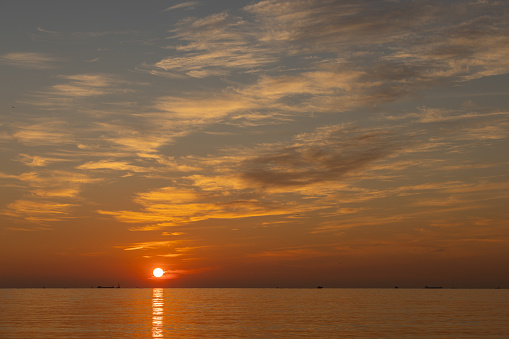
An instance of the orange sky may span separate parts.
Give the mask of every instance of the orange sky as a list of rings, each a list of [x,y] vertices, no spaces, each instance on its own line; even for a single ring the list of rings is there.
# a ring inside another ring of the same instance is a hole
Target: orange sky
[[[499,1],[370,1],[284,0],[244,1],[86,1],[6,1],[0,2],[0,24],[2,33],[0,111],[0,287],[87,287],[100,285],[184,287],[376,287],[441,285],[451,287],[509,287],[509,193],[509,90],[509,5]],[[163,280],[151,277],[155,266],[166,270]]]

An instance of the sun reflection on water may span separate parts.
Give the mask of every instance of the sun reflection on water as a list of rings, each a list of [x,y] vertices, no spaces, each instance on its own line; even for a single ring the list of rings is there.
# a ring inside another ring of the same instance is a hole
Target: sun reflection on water
[[[152,307],[152,338],[163,338],[163,319],[164,299],[164,295],[163,288],[153,288]]]

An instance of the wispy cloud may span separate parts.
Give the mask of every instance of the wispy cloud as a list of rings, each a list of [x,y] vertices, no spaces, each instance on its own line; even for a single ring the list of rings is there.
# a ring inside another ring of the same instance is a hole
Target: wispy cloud
[[[318,182],[336,180],[347,173],[361,169],[369,164],[388,156],[398,148],[393,136],[375,131],[356,133],[345,138],[346,131],[337,125],[335,128],[322,129],[315,134],[300,136],[301,142],[248,160],[243,163],[241,169],[243,177],[260,185],[277,186],[302,186]]]
[[[63,203],[57,203],[49,201],[16,200],[15,202],[8,204],[2,212],[2,214],[12,217],[14,217],[36,223],[41,223],[58,221],[70,217],[70,209],[74,205]]]
[[[147,170],[142,167],[133,165],[126,161],[102,160],[97,161],[91,161],[81,165],[77,167],[78,169],[95,170],[109,170],[124,171],[143,172]]]
[[[51,69],[56,68],[61,60],[55,57],[50,56],[42,53],[32,52],[11,52],[0,55],[0,63],[6,64],[23,68],[34,69]]]
[[[41,27],[37,27],[37,29],[36,30],[40,32],[54,34],[59,33],[56,31],[48,30]]]
[[[119,221],[131,223],[150,224],[154,230],[156,225],[162,228],[186,224],[203,220],[214,219],[233,219],[260,216],[280,215],[292,213],[292,209],[282,206],[276,206],[252,199],[250,200],[232,200],[227,197],[221,196],[219,192],[200,193],[194,189],[190,188],[185,188],[165,187],[160,189],[143,193],[139,193],[135,201],[144,208],[140,211],[111,211],[99,210],[98,213],[113,216]]]
[[[13,177],[26,184],[31,194],[36,196],[49,198],[52,197],[58,197],[67,198],[76,197],[80,191],[83,184],[98,182],[100,179],[92,178],[85,174],[78,173],[62,170],[42,170],[39,172],[26,172]]]
[[[55,162],[69,161],[66,159],[57,158],[53,157],[49,157],[34,155],[23,154],[19,154],[17,158],[17,160],[30,167],[43,167]]]
[[[272,216],[289,217],[298,213],[322,213],[331,217],[353,218],[357,214],[368,213],[365,204],[375,201],[388,200],[411,196],[426,200],[428,194],[441,195],[446,202],[449,189],[462,187],[465,183],[458,181],[433,181],[415,185],[393,184],[391,188],[379,189],[369,188],[372,180],[386,181],[407,180],[408,173],[433,167],[439,174],[441,157],[435,158],[434,163],[420,157],[422,153],[430,153],[429,157],[437,156],[454,145],[464,143],[464,133],[472,126],[479,126],[480,121],[489,126],[496,125],[507,132],[505,125],[498,122],[504,116],[499,114],[466,114],[459,112],[444,112],[443,118],[433,119],[435,125],[422,128],[424,123],[419,114],[409,115],[410,120],[400,125],[380,124],[375,128],[363,128],[350,124],[341,124],[319,127],[312,131],[296,135],[290,142],[266,143],[250,148],[224,149],[222,155],[215,154],[208,157],[192,157],[172,159],[171,168],[186,168],[188,173],[185,177],[179,177],[178,184],[138,194],[134,201],[140,206],[141,210],[123,211],[100,210],[99,213],[113,216],[120,221],[145,225],[134,229],[153,230],[205,220],[222,218],[227,219]],[[460,199],[456,203],[442,204],[436,207],[459,208],[462,202],[472,207],[473,199]],[[370,219],[355,217],[357,221],[344,222],[343,226],[374,222],[377,218]],[[447,144],[442,141],[443,128],[447,128]],[[388,218],[387,223],[401,220]],[[406,202],[411,209],[412,198]],[[338,208],[338,201],[343,206]]]
[[[154,109],[170,113],[165,119],[178,120],[192,120],[194,124],[199,123],[208,125],[215,122],[227,119],[229,123],[236,125],[248,124],[271,123],[291,120],[309,112],[326,113],[336,112],[361,105],[368,95],[362,93],[362,87],[369,87],[365,84],[360,84],[361,73],[345,69],[332,72],[325,71],[307,72],[297,76],[279,76],[273,77],[265,76],[261,77],[253,84],[227,88],[220,93],[198,92],[177,97],[169,96],[159,97],[153,104]]]
[[[294,76],[280,79],[287,85],[279,88],[295,88],[298,94],[307,94],[308,89],[320,90],[322,95],[309,99],[303,109],[312,110],[326,103],[340,110],[350,108],[345,102],[360,104],[376,104],[394,100],[415,92],[438,81],[458,81],[505,73],[508,71],[507,27],[503,24],[503,11],[489,17],[477,15],[478,11],[493,11],[495,5],[490,3],[454,3],[445,10],[441,2],[423,3],[398,3],[383,0],[379,6],[369,6],[367,1],[352,3],[324,1],[270,1],[259,2],[245,7],[245,12],[256,16],[237,17],[225,12],[212,15],[202,19],[190,18],[182,20],[172,37],[185,43],[172,45],[173,54],[153,66],[169,73],[194,77],[223,76],[236,71],[256,70],[263,65],[265,74],[286,71]],[[348,78],[344,77],[345,71],[337,72],[338,67],[353,70]],[[288,69],[272,68],[272,64],[282,65],[288,59]],[[458,20],[449,20],[451,11],[461,14]],[[309,69],[321,70],[313,80]],[[300,87],[305,79],[308,88]]]
[[[29,34],[32,40],[37,42],[67,44],[73,45],[106,39],[110,37],[116,37],[133,36],[137,35],[140,31],[132,30],[94,30],[95,27],[90,27],[90,30],[86,31],[58,30],[51,30],[41,27],[37,27],[35,32]]]
[[[92,97],[100,96],[109,94],[130,92],[131,89],[123,87],[126,83],[118,79],[115,75],[94,73],[92,74],[85,74],[63,75],[58,76],[60,83],[53,85],[49,89],[37,91],[31,94],[26,103],[34,105],[44,109],[60,109],[72,107],[79,101]]]
[[[219,118],[223,118],[229,114],[250,109],[250,108],[259,107],[259,104],[253,102],[251,98],[233,94],[225,94],[219,97],[213,96],[205,97],[201,96],[180,98],[182,97],[162,97],[158,99],[154,106],[156,109],[174,114],[168,118],[178,120],[202,120],[208,123]]]
[[[396,150],[396,144],[391,136],[374,132],[358,131],[350,134],[339,125],[318,130],[314,133],[299,135],[293,145],[285,146],[280,145],[266,146],[253,155],[246,154],[221,158],[207,159],[198,159],[190,163],[199,173],[209,166],[213,166],[215,173],[223,173],[215,176],[197,174],[186,177],[190,182],[179,187],[165,187],[160,189],[138,194],[135,202],[143,208],[139,211],[112,211],[102,210],[98,213],[114,216],[117,219],[124,222],[146,224],[142,229],[154,229],[186,224],[206,219],[229,219],[268,216],[280,216],[327,208],[331,204],[300,202],[295,196],[292,203],[284,202],[289,196],[283,196],[270,198],[264,195],[263,190],[274,191],[281,193],[297,193],[296,188],[310,188],[316,185],[339,180],[344,174],[362,170],[371,163],[386,157]]]
[[[173,248],[180,242],[176,241],[148,241],[150,242],[146,242],[131,244],[132,245],[122,247],[123,249],[127,251],[138,250],[150,249],[169,248]]]
[[[178,9],[191,9],[195,7],[200,2],[196,1],[187,1],[189,2],[185,2],[171,6],[165,9],[164,11],[170,11]]]
[[[255,43],[250,27],[242,18],[223,12],[199,19],[195,18],[188,18],[181,20],[174,32],[172,38],[180,40],[183,44],[170,46],[167,50],[173,50],[173,54],[154,64],[153,68],[196,78],[202,78],[212,76],[222,76],[238,70],[245,72],[255,70],[262,66],[270,64],[278,60],[276,52],[265,46]]]
[[[46,145],[65,144],[74,142],[74,137],[67,127],[67,123],[65,121],[52,119],[37,119],[32,123],[25,122],[12,126],[12,137],[22,144],[31,145]]]

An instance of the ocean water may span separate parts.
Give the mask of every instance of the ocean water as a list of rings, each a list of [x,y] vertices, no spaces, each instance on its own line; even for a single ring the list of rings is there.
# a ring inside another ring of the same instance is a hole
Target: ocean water
[[[283,289],[185,289],[181,288],[127,289],[90,289],[0,289],[0,338],[294,338],[298,337],[315,338],[476,338],[509,338],[509,290],[501,289],[486,290],[474,289]]]

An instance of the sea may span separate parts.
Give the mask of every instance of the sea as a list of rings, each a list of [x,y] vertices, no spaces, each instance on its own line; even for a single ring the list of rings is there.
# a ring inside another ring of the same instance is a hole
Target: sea
[[[276,288],[119,288],[47,289],[0,289],[0,338],[257,338],[502,338],[509,338],[509,289],[356,289],[334,288],[308,289]]]

